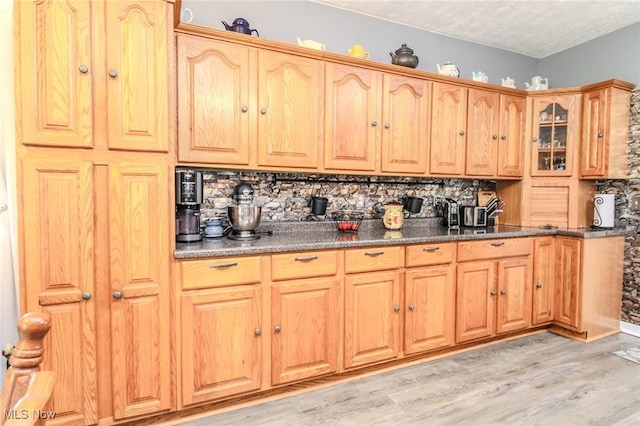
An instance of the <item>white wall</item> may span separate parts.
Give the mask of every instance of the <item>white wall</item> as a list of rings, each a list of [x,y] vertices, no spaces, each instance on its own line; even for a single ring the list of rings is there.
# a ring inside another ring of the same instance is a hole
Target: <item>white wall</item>
[[[17,237],[16,224],[17,204],[15,170],[15,148],[13,50],[13,0],[0,0],[0,57],[0,119],[0,205],[7,206],[8,210],[0,213],[0,346],[3,347],[8,342],[15,344],[17,340],[16,326],[19,313],[16,285],[17,281],[14,277],[14,271],[17,271],[17,256],[12,255],[12,247],[16,247]],[[5,367],[4,358],[0,358],[0,383],[4,381]]]

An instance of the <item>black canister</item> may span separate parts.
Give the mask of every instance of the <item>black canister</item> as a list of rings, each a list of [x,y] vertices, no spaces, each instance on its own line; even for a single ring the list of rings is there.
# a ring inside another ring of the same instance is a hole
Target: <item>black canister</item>
[[[318,197],[314,196],[311,200],[311,213],[314,215],[325,215],[328,202],[328,199],[325,197]]]

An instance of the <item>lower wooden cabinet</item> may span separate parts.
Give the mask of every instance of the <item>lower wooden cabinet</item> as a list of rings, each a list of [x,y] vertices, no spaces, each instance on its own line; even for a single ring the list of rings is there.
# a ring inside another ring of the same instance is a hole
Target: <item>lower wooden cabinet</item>
[[[558,237],[556,241],[557,259],[556,272],[555,276],[556,280],[556,288],[555,321],[574,328],[579,328],[580,319],[579,304],[581,297],[579,284],[580,280],[580,240],[569,238]]]
[[[188,405],[259,389],[261,385],[262,361],[262,297],[260,285],[246,285],[185,292],[181,298],[181,355],[182,405]]]
[[[532,325],[538,325],[550,322],[554,317],[554,309],[555,287],[556,283],[555,276],[555,265],[556,261],[555,248],[555,239],[553,236],[533,238],[533,280],[532,313]]]

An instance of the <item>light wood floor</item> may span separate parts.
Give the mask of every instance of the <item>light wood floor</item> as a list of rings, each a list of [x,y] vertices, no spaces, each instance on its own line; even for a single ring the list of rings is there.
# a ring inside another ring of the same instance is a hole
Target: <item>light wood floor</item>
[[[640,338],[621,333],[586,344],[545,332],[483,347],[437,360],[374,375],[212,416],[178,424],[189,426],[222,425],[367,425],[543,425],[547,426],[592,425],[640,425],[640,365],[610,353],[640,346]]]

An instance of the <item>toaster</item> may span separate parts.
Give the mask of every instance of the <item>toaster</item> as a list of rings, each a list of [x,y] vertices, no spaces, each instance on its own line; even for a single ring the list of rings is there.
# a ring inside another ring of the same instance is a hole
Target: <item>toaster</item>
[[[461,209],[462,211],[460,215],[462,219],[463,226],[468,227],[483,227],[487,226],[487,217],[486,208],[484,207],[463,206]]]

